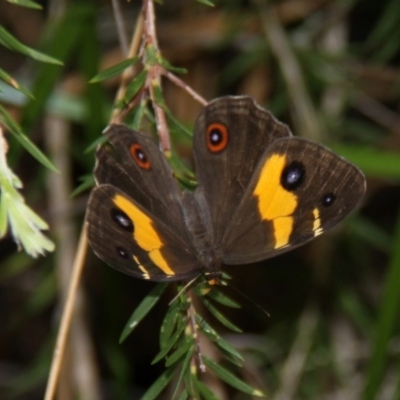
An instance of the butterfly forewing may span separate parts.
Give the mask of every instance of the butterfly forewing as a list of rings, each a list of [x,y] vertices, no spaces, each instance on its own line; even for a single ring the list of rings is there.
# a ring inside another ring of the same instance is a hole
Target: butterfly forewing
[[[153,280],[180,279],[196,275],[198,267],[192,242],[187,231],[182,208],[181,195],[171,169],[165,158],[151,139],[120,125],[112,125],[105,133],[114,148],[101,147],[96,154],[97,161],[95,171],[95,176],[98,187],[93,190],[88,205],[87,215],[89,240],[97,255],[107,263],[117,269],[131,275]]]
[[[176,226],[178,231],[184,231],[185,227],[182,211],[181,197],[177,182],[173,175],[172,169],[154,141],[150,138],[121,125],[112,125],[106,130],[105,135],[113,146],[113,151],[108,151],[103,146],[98,150],[96,167],[94,172],[97,184],[109,183],[116,187],[120,188],[128,194],[137,202],[152,214],[161,215],[168,221]]]
[[[194,138],[194,154],[196,174],[199,184],[195,194],[201,206],[214,242],[217,245],[221,243],[226,227],[243,196],[250,179],[259,159],[267,147],[278,138],[290,136],[290,132],[286,125],[278,122],[269,112],[257,105],[252,98],[245,96],[233,96],[216,99],[210,102],[201,113],[196,121]]]

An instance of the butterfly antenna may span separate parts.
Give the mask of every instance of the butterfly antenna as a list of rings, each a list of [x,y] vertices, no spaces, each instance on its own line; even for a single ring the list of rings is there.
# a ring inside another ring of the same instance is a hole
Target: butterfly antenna
[[[173,299],[169,302],[169,306],[180,297],[180,295],[186,291],[200,276],[199,274],[198,276],[197,276],[184,285],[184,286]]]
[[[228,286],[231,288],[243,298],[255,307],[269,318],[271,317],[271,316],[268,311],[267,311],[262,307],[258,304],[250,297],[233,285],[231,284]]]

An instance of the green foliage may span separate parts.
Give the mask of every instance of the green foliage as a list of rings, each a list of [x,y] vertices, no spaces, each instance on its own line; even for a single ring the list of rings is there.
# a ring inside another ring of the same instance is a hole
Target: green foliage
[[[396,228],[394,237],[393,248],[389,262],[388,271],[378,316],[377,323],[373,332],[374,343],[370,359],[368,364],[368,368],[366,384],[363,395],[363,399],[370,400],[376,398],[386,368],[388,356],[388,344],[393,333],[395,325],[398,320],[398,316],[400,308],[400,292],[397,287],[400,281],[400,246],[397,244],[400,243],[400,217],[398,217],[396,224]]]
[[[133,57],[125,60],[99,73],[88,82],[91,83],[96,83],[119,75],[126,69],[134,65],[139,59],[138,57]]]
[[[120,343],[124,341],[129,334],[133,331],[140,322],[151,310],[156,304],[159,300],[167,285],[164,283],[156,286],[143,300],[133,313],[129,319],[121,335],[120,339]]]
[[[141,399],[155,399],[172,379],[174,375],[178,374],[172,399],[185,398],[188,394],[197,399],[216,399],[217,397],[209,392],[201,381],[202,374],[208,369],[212,371],[230,386],[238,390],[256,397],[265,397],[262,391],[253,388],[238,377],[228,369],[202,354],[200,343],[200,335],[204,335],[220,349],[221,356],[234,367],[241,367],[244,360],[241,354],[227,341],[220,336],[195,310],[192,303],[192,296],[195,294],[178,287],[179,295],[173,300],[168,309],[161,327],[159,339],[160,351],[153,360],[153,364],[165,360],[165,371],[146,392]],[[241,331],[234,324],[230,323],[226,316],[211,303],[215,300],[226,307],[237,308],[238,304],[214,287],[209,287],[207,283],[203,283],[195,287],[196,294],[202,301],[208,310],[212,312],[218,321],[223,323],[230,329],[236,332]],[[139,321],[146,315],[160,299],[161,294],[165,290],[166,284],[158,284],[144,299],[133,313],[124,330],[120,340],[125,339],[138,325]]]
[[[55,64],[62,65],[62,64],[58,59],[48,56],[45,54],[37,51],[29,47],[24,45],[20,42],[14,37],[5,29],[0,25],[0,44],[4,46],[13,51],[23,54],[36,60],[42,62]]]
[[[129,103],[130,99],[134,98],[138,93],[143,86],[146,80],[148,73],[146,70],[142,70],[129,84],[126,91],[124,101],[126,104]]]
[[[215,6],[214,2],[207,0],[195,0],[202,4],[213,7]]]
[[[33,1],[29,0],[6,0],[10,3],[25,7],[29,8],[38,9],[42,9],[42,6],[39,4]]]
[[[47,251],[54,251],[54,245],[41,231],[49,228],[47,223],[25,204],[25,200],[18,190],[22,188],[22,183],[8,166],[6,156],[8,146],[1,131],[0,132],[0,188],[1,192],[0,203],[0,239],[5,236],[9,227],[16,243],[23,247],[25,251],[33,257],[43,254]],[[22,146],[47,168],[56,171],[55,167],[37,146],[24,134],[22,129],[4,107],[0,105],[0,123],[12,133]],[[20,53],[41,62],[62,65],[60,61],[43,53],[24,45],[0,25],[0,44],[14,52]],[[32,93],[18,82],[2,69],[0,67],[0,80],[11,86],[34,101]],[[20,1],[15,4],[36,8],[40,8],[36,3],[28,1]]]

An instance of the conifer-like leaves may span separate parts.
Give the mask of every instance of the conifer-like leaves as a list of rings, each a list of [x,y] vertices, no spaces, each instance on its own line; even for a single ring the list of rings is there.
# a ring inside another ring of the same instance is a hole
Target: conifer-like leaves
[[[234,373],[234,369],[243,368],[244,360],[243,356],[196,311],[192,303],[195,295],[204,305],[204,309],[209,311],[220,323],[233,332],[241,332],[239,328],[230,321],[218,307],[240,308],[238,303],[220,291],[218,287],[211,287],[205,282],[192,289],[185,290],[178,286],[179,295],[171,302],[161,326],[159,340],[160,350],[153,360],[152,364],[163,361],[166,369],[148,390],[141,400],[155,399],[162,392],[175,375],[172,399],[196,399],[215,400],[219,398],[202,381],[205,375],[211,372],[216,375],[229,386],[252,396],[262,397],[265,395],[258,389],[252,387],[241,379]],[[125,339],[158,301],[165,288],[165,284],[158,284],[149,294],[134,312],[128,322],[121,336],[121,341]],[[202,344],[207,340],[215,345],[218,350],[213,355],[220,353],[216,360],[203,353]]]

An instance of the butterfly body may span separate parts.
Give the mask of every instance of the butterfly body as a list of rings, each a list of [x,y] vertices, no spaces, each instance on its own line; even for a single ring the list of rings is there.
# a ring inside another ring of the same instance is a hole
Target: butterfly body
[[[247,96],[229,96],[214,100],[203,110],[196,122],[193,147],[196,173],[199,184],[193,193],[180,190],[168,162],[151,139],[120,125],[112,125],[104,132],[115,151],[103,146],[97,149],[95,175],[97,186],[90,196],[87,215],[89,240],[96,254],[113,267],[131,275],[152,280],[170,280],[187,279],[202,274],[209,280],[219,280],[222,265],[251,263],[271,257],[305,243],[337,224],[359,203],[365,191],[365,178],[357,168],[322,146],[301,138],[293,137],[287,126],[281,123]]]

